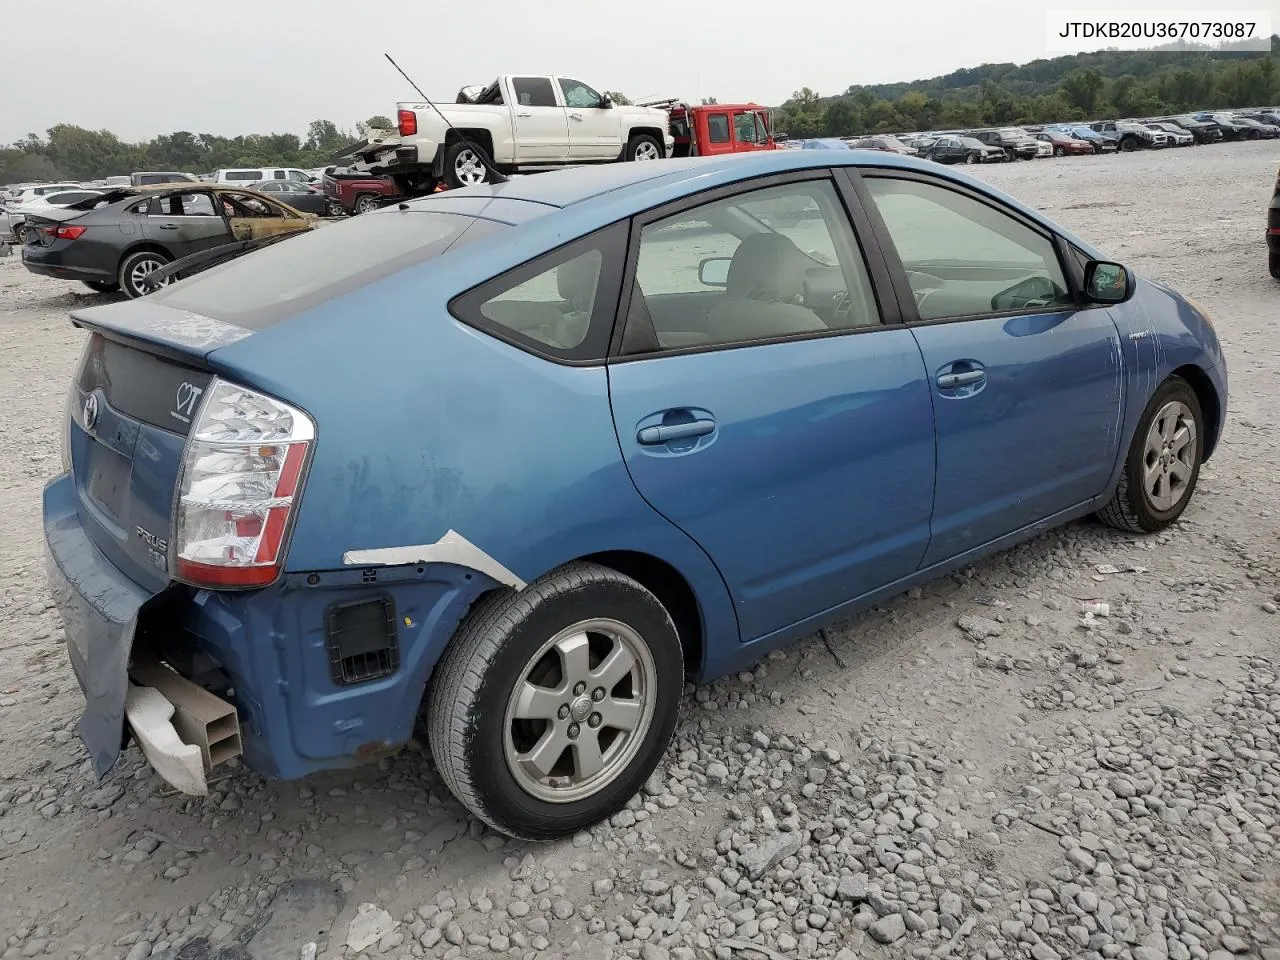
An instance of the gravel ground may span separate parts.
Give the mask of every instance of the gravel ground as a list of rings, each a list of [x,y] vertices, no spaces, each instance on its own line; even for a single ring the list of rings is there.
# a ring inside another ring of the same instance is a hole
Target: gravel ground
[[[353,955],[399,957],[635,957],[652,960],[819,957],[1120,958],[1130,960],[1280,959],[1280,698],[1277,428],[1267,409],[1280,369],[1273,326],[1280,318],[1280,287],[1266,276],[1263,225],[1280,143],[992,166],[980,173],[1149,275],[1170,281],[1214,315],[1232,367],[1230,426],[1182,523],[1154,539],[1126,538],[1090,522],[1074,524],[829,630],[747,672],[689,694],[670,754],[641,794],[608,824],[557,845],[514,844],[486,830],[449,799],[420,746],[373,767],[282,784],[233,770],[202,801],[176,796],[130,752],[105,782],[94,782],[73,728],[82,706],[40,568],[39,488],[57,466],[62,401],[80,341],[65,312],[95,298],[72,285],[32,278],[16,260],[0,261],[0,490],[0,525],[11,544],[0,585],[0,957],[282,958]],[[1082,601],[1106,600],[1110,616],[1082,616]]]

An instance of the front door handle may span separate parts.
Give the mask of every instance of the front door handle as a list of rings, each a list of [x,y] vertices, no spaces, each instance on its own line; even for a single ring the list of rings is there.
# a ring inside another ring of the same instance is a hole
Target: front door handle
[[[159,229],[166,230],[175,230],[179,229],[179,225],[175,224],[161,224]]]
[[[572,119],[580,121],[583,119],[583,114],[574,112],[576,113],[570,113],[569,116]]]
[[[980,370],[969,370],[956,373],[945,373],[938,376],[936,382],[939,388],[945,390],[955,389],[960,387],[977,383],[985,379],[985,371]]]
[[[528,118],[533,115],[529,112],[517,112],[516,117]]]
[[[637,434],[637,442],[643,445],[659,445],[677,440],[701,437],[711,434],[715,428],[715,421],[707,419],[702,419],[678,424],[648,426],[640,429]]]

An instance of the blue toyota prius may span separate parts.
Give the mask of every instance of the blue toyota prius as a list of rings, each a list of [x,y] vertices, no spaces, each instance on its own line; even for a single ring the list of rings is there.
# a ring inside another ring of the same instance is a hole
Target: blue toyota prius
[[[675,725],[683,683],[727,674],[839,617],[1087,513],[1130,533],[1157,532],[1179,519],[1223,431],[1227,370],[1210,319],[1187,299],[1115,262],[1016,201],[959,172],[877,151],[785,152],[580,168],[441,193],[288,239],[138,299],[72,313],[89,335],[69,392],[63,471],[43,493],[48,570],[87,705],[79,729],[102,776],[131,737],[166,779],[199,795],[210,767],[235,754],[262,774],[288,779],[381,756],[407,741],[421,712],[442,778],[474,815],[509,835],[540,840],[570,834],[620,809],[657,766]]]

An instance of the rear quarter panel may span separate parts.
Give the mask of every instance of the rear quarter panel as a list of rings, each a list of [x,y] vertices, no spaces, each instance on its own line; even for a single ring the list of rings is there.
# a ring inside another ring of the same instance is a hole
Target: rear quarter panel
[[[622,461],[611,414],[604,366],[570,368],[536,357],[453,319],[444,307],[450,296],[501,271],[504,256],[514,265],[529,256],[481,243],[393,276],[216,352],[209,359],[222,372],[304,407],[317,422],[317,442],[290,547],[288,571],[342,569],[344,551],[434,543],[452,528],[527,582],[568,561],[605,550],[634,550],[663,559],[683,574],[699,598],[707,642],[738,641],[736,618],[719,572],[697,545],[639,498]]]

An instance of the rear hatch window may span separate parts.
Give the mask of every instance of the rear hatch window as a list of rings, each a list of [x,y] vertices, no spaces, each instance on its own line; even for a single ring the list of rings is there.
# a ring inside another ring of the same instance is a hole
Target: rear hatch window
[[[260,330],[318,304],[335,299],[379,279],[506,228],[506,224],[465,216],[415,210],[393,210],[362,215],[338,224],[323,226],[261,249],[151,294],[147,299],[154,303],[220,320],[251,330]]]

